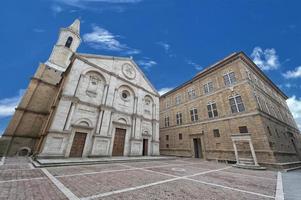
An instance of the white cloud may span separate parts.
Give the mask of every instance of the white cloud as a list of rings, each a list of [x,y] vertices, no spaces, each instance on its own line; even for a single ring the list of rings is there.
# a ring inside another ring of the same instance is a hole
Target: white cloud
[[[277,69],[280,65],[278,58],[278,54],[277,56],[276,51],[274,48],[268,49],[263,50],[261,47],[255,47],[252,52],[251,57],[253,60],[253,61],[260,69],[265,70],[272,70]]]
[[[112,34],[112,33],[105,29],[101,27],[97,26],[92,26],[93,31],[92,32],[84,34],[83,37],[84,42],[85,42],[91,47],[95,49],[102,49],[112,51],[121,51],[126,54],[139,54],[141,50],[133,49],[131,48],[126,45],[121,43],[116,39],[120,37],[120,36]]]
[[[301,66],[298,67],[293,70],[286,71],[283,75],[284,77],[288,79],[291,78],[301,78]]]
[[[137,63],[142,66],[145,70],[148,70],[155,65],[157,65],[157,62],[153,60],[148,59],[146,60],[138,60]]]
[[[162,48],[163,46],[163,50],[164,49],[166,53],[168,53],[170,49],[170,44],[169,44],[165,42],[159,41],[161,42],[157,42],[157,44],[161,46]]]
[[[287,101],[288,107],[290,108],[290,112],[291,111],[294,118],[299,128],[300,131],[301,129],[301,99],[296,98],[296,96],[294,96],[290,97]]]
[[[97,11],[110,10],[114,10],[120,12],[124,11],[124,5],[140,3],[143,0],[52,0],[58,3],[74,7],[82,9],[87,9]]]
[[[162,88],[158,90],[158,92],[161,96],[162,95],[168,92],[174,88],[170,87],[164,87],[166,88]]]
[[[190,60],[186,60],[186,63],[193,66],[197,71],[199,71],[203,69],[201,65],[194,62]]]
[[[53,5],[52,4],[51,9],[54,14],[55,15],[63,11],[62,7],[58,5]]]
[[[15,108],[16,108],[23,95],[25,91],[26,90],[21,89],[20,91],[19,89],[19,94],[13,97],[6,98],[2,99],[0,99],[0,118],[3,117],[11,116],[15,112]]]

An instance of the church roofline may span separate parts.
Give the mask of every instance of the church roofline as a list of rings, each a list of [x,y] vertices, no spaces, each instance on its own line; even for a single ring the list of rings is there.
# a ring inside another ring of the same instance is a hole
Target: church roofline
[[[99,58],[106,59],[121,60],[125,60],[129,61],[134,60],[130,57],[123,57],[115,56],[101,55],[93,54],[81,53],[77,53],[77,55],[90,58]]]
[[[122,57],[114,56],[100,55],[92,54],[80,53],[76,53],[75,52],[76,56],[86,58],[99,58],[104,59],[117,60],[130,61],[135,67],[143,77],[146,81],[151,87],[152,88],[154,93],[158,96],[160,96],[160,95],[156,89],[149,80],[137,64],[132,58],[133,57]]]
[[[256,70],[258,74],[259,74],[277,91],[286,99],[288,99],[288,96],[274,84],[272,80],[266,75],[264,73],[246,54],[242,51],[240,52],[235,52],[233,53],[221,60],[212,65],[211,65],[195,75],[194,77],[180,85],[166,93],[161,96],[161,97],[165,97],[174,92],[184,87],[185,86],[190,84],[202,77],[208,74],[229,63],[240,58],[241,59],[251,67]]]

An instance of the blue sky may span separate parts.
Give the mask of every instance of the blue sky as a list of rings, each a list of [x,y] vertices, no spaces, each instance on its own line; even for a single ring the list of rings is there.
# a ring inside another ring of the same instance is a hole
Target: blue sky
[[[290,97],[288,103],[301,128],[301,11],[301,1],[251,0],[240,1],[222,0],[209,0],[205,1],[191,0],[36,0],[19,1],[7,0],[1,2],[0,15],[0,134],[3,132],[18,102],[40,62],[46,62],[57,39],[59,28],[68,26],[78,17],[81,21],[81,32],[82,42],[77,52],[97,54],[123,56],[132,56],[142,69],[156,88],[161,92],[166,91],[186,81],[207,66],[234,52],[243,51],[252,58],[277,85]]]

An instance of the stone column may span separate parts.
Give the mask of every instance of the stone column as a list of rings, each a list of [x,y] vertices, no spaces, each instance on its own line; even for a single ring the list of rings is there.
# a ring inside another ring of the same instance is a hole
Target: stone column
[[[102,103],[104,105],[105,105],[108,94],[108,90],[109,86],[108,84],[105,84],[103,92]]]
[[[103,111],[104,113],[102,119],[102,126],[100,128],[100,135],[102,135],[106,136],[110,135],[109,130],[110,125],[111,121],[111,110],[105,110]]]
[[[67,120],[64,130],[69,130],[70,129],[71,121],[74,111],[76,107],[77,103],[72,103],[70,112],[67,117]]]
[[[235,164],[239,164],[239,158],[237,148],[235,141],[231,141],[233,142],[234,152],[235,150],[235,155],[237,163]]]
[[[100,134],[100,130],[101,126],[100,128],[102,122],[103,110],[100,110],[98,118],[96,130],[96,134]]]
[[[249,142],[249,144],[251,151],[253,159],[255,165],[258,166],[258,164],[255,152],[253,145],[251,141],[252,140],[247,141]]]

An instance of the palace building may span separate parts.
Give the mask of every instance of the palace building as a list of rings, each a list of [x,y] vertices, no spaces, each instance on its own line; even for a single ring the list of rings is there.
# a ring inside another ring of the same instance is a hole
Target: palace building
[[[263,165],[267,166],[274,165],[281,165],[284,163],[290,163],[299,162],[301,158],[301,140],[300,133],[286,102],[287,96],[252,62],[244,53],[240,52],[231,55],[200,72],[190,80],[170,91],[160,97],[160,153],[163,155],[171,155],[203,158],[209,160],[217,160],[247,164]]]
[[[159,155],[159,95],[155,89],[134,61],[130,58],[75,53],[81,41],[79,32],[80,26],[79,20],[75,20],[73,24],[60,30],[59,37],[47,62],[41,63],[31,80],[28,87],[9,124],[1,140],[6,141],[6,152],[9,156],[18,154],[22,155],[32,153],[41,157],[77,157],[100,156],[128,156]]]

